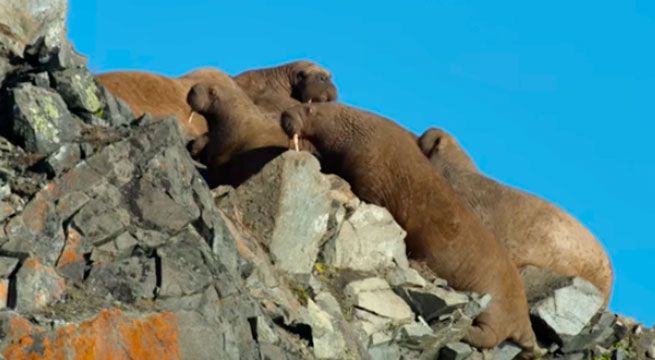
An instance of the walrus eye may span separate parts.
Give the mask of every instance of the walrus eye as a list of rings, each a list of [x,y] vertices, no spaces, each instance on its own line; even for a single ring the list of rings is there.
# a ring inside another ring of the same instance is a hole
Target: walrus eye
[[[319,81],[323,82],[327,82],[328,80],[327,76],[323,74],[320,74],[319,77]]]

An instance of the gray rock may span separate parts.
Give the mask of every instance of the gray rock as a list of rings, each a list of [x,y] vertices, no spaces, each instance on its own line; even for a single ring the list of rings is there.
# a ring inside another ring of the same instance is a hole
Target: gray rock
[[[593,347],[593,345],[603,343],[613,335],[614,331],[613,324],[615,319],[614,315],[606,311],[600,314],[600,316],[588,325],[576,336],[569,336],[563,335],[560,337],[561,341],[561,351],[565,353],[569,353],[581,351]]]
[[[425,336],[429,336],[434,334],[433,330],[424,322],[415,322],[410,324],[402,326],[401,331],[402,337],[406,339],[412,339],[414,338],[419,339]]]
[[[81,160],[81,153],[79,145],[75,143],[66,143],[61,146],[53,153],[48,156],[44,161],[45,169],[50,175],[58,175],[71,168]]]
[[[48,197],[38,193],[26,206],[22,213],[11,218],[5,229],[8,240],[0,246],[2,250],[10,253],[26,255],[36,257],[44,264],[53,267],[64,246],[65,241],[65,237],[62,226],[62,220],[56,211],[56,207]]]
[[[464,314],[468,317],[474,319],[484,311],[489,305],[491,303],[492,297],[490,294],[486,294],[482,295],[478,294],[470,294],[470,303],[466,304],[463,310]]]
[[[233,200],[238,206],[236,211],[240,214],[240,221],[247,227],[251,229],[254,235],[265,243],[277,268],[291,274],[310,274],[318,254],[320,243],[327,231],[328,221],[333,210],[330,195],[330,183],[320,172],[318,160],[309,154],[289,151],[270,162],[260,172],[238,188],[234,194]]]
[[[262,342],[270,344],[276,344],[280,341],[279,337],[273,329],[266,321],[261,315],[256,318],[256,327],[258,342]]]
[[[64,69],[66,70],[55,71],[51,73],[54,81],[54,87],[65,101],[70,109],[74,110],[83,111],[92,114],[99,114],[103,107],[98,95],[98,91],[93,76],[85,69]]]
[[[2,256],[0,258],[0,278],[7,278],[15,269],[18,264],[19,260],[15,258]]]
[[[204,239],[192,228],[186,228],[182,233],[171,240],[168,245],[158,248],[157,252],[161,260],[161,287],[158,295],[162,297],[177,297],[200,292],[212,282],[212,275],[210,270],[205,264],[211,261],[211,253],[207,253],[208,249],[198,245],[203,243]]]
[[[72,221],[73,226],[83,235],[83,242],[90,245],[102,243],[122,233],[131,222],[131,215],[129,211],[121,206],[121,196],[119,190],[113,187],[107,187],[105,193],[85,205],[73,216]]]
[[[423,288],[427,286],[427,282],[415,269],[409,268],[404,268],[396,267],[391,269],[385,273],[385,278],[390,285],[395,288],[398,287],[410,287]]]
[[[44,36],[51,44],[60,44],[65,41],[66,28],[65,24],[65,20],[68,8],[66,0],[4,0],[3,5],[0,9],[0,26],[3,30],[0,34],[0,43],[6,44],[13,53],[17,55],[21,55],[26,45],[30,44],[39,37]]]
[[[461,309],[468,304],[469,300],[468,296],[457,292],[453,290],[449,290],[435,286],[426,289],[406,288],[397,288],[396,291],[411,307],[413,311],[422,316],[425,320],[429,322],[444,314],[450,313],[457,309]]]
[[[64,292],[65,286],[64,279],[59,276],[53,268],[42,264],[37,259],[31,258],[26,260],[16,274],[16,299],[15,310],[21,312],[28,312],[38,310],[61,298]]]
[[[556,334],[574,336],[579,334],[603,305],[604,300],[602,295],[598,289],[588,282],[579,278],[573,278],[555,288],[551,296],[537,302],[531,309],[531,314],[539,319]]]
[[[497,346],[494,350],[494,355],[497,360],[511,360],[516,358],[522,351],[520,347],[513,343],[508,341],[505,341]]]
[[[624,360],[628,358],[628,356],[625,350],[621,349],[614,349],[612,353],[612,360]]]
[[[369,354],[372,360],[395,360],[402,359],[401,354],[400,348],[395,344],[384,344],[386,345],[372,347],[368,349]]]
[[[394,220],[388,211],[384,208],[368,204],[361,204],[343,223],[337,236],[327,242],[323,249],[323,256],[327,264],[339,268],[361,271],[374,271],[398,266],[403,269],[408,269],[404,239],[406,233]]]
[[[647,348],[646,352],[646,356],[651,359],[655,359],[655,342],[654,342]]]
[[[560,358],[563,360],[584,360],[585,358],[585,353],[583,352],[576,352],[574,353],[567,354],[564,356]]]
[[[445,345],[441,350],[439,354],[439,360],[462,360],[467,359],[471,355],[473,351],[471,347],[467,344],[460,342],[453,342]]]
[[[13,109],[13,116],[12,131],[13,135],[22,140],[26,151],[48,154],[56,150],[61,143],[73,140],[80,135],[80,126],[77,121],[69,112],[63,100],[60,95],[49,90],[36,87],[30,84],[23,83],[10,90],[10,102]]]
[[[97,266],[92,269],[86,281],[88,282],[90,287],[100,296],[106,297],[109,296],[119,301],[130,304],[135,302],[140,299],[151,299],[154,297],[157,280],[156,273],[156,264],[155,259],[142,256],[135,256],[109,264],[105,266]]]
[[[114,96],[107,89],[107,88],[96,82],[99,97],[104,105],[103,114],[103,118],[107,121],[110,126],[116,126],[127,125],[134,119],[134,115],[128,105],[122,100]]]
[[[28,74],[26,78],[31,84],[32,84],[38,87],[44,88],[48,88],[51,86],[49,74],[46,72],[38,72],[40,73]]]
[[[334,320],[331,315],[324,311],[309,298],[307,305],[308,322],[312,329],[312,336],[315,356],[320,359],[338,359],[343,358],[346,350],[346,343],[340,331],[334,324]]]
[[[4,201],[0,201],[0,222],[4,221],[5,220],[16,213],[16,211],[15,207],[11,203]]]
[[[369,279],[360,280],[349,283],[345,289],[345,294],[349,296],[352,300],[353,305],[360,309],[363,309],[370,312],[393,320],[399,323],[408,323],[413,319],[414,315],[408,305],[397,295],[393,292],[386,281],[380,278],[367,278]]]

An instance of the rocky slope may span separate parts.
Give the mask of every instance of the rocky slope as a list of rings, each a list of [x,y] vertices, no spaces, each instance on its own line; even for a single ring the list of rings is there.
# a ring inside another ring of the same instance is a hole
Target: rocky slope
[[[404,233],[385,209],[359,201],[342,179],[321,173],[317,160],[305,153],[287,152],[266,166],[262,172],[238,188],[208,189],[186,151],[175,119],[134,118],[127,107],[94,81],[83,60],[63,37],[63,18],[59,12],[66,3],[31,1],[9,1],[13,5],[0,10],[0,332],[0,353],[6,359],[497,359],[515,359],[520,351],[510,342],[483,352],[459,341],[474,317],[491,301],[488,295],[456,292],[419,263],[409,262],[405,254]],[[602,295],[585,280],[561,278],[533,269],[524,269],[535,327],[541,344],[548,350],[543,359],[655,359],[655,331],[602,309]],[[30,21],[15,22],[17,13]]]

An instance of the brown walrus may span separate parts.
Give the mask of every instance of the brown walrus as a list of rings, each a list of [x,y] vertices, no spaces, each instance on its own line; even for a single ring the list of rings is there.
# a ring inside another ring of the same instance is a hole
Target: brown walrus
[[[131,71],[110,72],[96,75],[95,78],[113,94],[127,103],[136,116],[140,116],[147,112],[156,116],[163,116],[172,115],[176,117],[186,132],[188,140],[194,139],[207,132],[207,125],[205,119],[197,114],[190,117],[191,109],[185,100],[189,90],[193,85],[201,81],[222,83],[228,85],[233,83],[232,79],[222,71],[210,68],[204,68],[193,71],[177,78],[172,78],[147,72]]]
[[[232,77],[234,80],[261,111],[274,117],[277,125],[279,117],[284,110],[302,103],[335,101],[337,97],[336,87],[331,80],[331,73],[314,62],[306,61],[295,61],[274,67],[249,70]],[[190,146],[190,153],[202,162],[207,156],[204,149],[209,141],[209,134],[198,137]]]
[[[506,250],[480,222],[450,187],[444,177],[437,173],[416,145],[416,140],[410,133],[391,121],[371,113],[334,103],[299,105],[283,113],[281,123],[288,136],[298,135],[312,143],[325,159],[334,166],[334,172],[346,180],[361,199],[387,208],[401,227],[407,231],[406,244],[411,257],[425,260],[428,266],[455,288],[491,294],[493,299],[489,307],[477,318],[465,338],[472,345],[483,348],[493,347],[509,337],[525,349],[536,350],[536,344],[530,321],[525,293],[519,275]]]
[[[591,282],[604,294],[606,304],[612,288],[613,273],[608,255],[595,237],[578,221],[554,205],[533,195],[501,184],[481,174],[472,160],[453,137],[443,130],[433,128],[426,131],[419,139],[419,146],[435,167],[449,182],[453,188],[465,201],[482,222],[508,250],[515,264],[520,268],[527,265],[541,267],[565,276],[579,276]]]
[[[301,103],[337,101],[337,90],[331,79],[331,73],[314,62],[306,61],[295,61],[274,67],[250,70],[234,76],[234,80],[254,102],[258,106],[265,112],[271,112],[279,115],[284,110]]]
[[[206,160],[208,168],[208,182],[211,187],[222,184],[237,186],[259,170],[270,160],[288,149],[290,141],[280,126],[279,117],[272,114],[262,112],[240,88],[223,83],[198,83],[192,87],[188,93],[187,100],[191,109],[205,117],[208,123],[208,141],[206,149]]]

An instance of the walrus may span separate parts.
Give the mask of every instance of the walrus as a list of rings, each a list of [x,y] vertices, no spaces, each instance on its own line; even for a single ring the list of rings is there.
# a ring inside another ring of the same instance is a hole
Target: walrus
[[[212,83],[202,82],[192,86],[187,95],[187,102],[192,110],[204,116],[207,120],[209,130],[206,151],[206,161],[208,168],[208,182],[211,187],[223,184],[237,186],[262,168],[267,162],[288,149],[289,145],[289,139],[280,126],[279,118],[271,113],[265,113],[258,107],[254,103],[240,87],[229,86],[224,83]],[[302,145],[311,147],[310,143]]]
[[[354,193],[363,200],[387,208],[397,222],[408,233],[405,240],[408,252],[413,258],[425,261],[437,275],[446,279],[453,288],[491,294],[493,299],[488,308],[477,318],[464,339],[476,347],[490,348],[509,338],[527,350],[536,351],[536,341],[531,325],[526,297],[519,274],[508,253],[459,198],[444,178],[433,169],[429,161],[420,151],[413,135],[390,120],[371,113],[335,103],[323,103],[297,106],[284,112],[280,122],[288,137],[297,135],[313,144],[324,159],[332,164],[335,174],[345,179],[351,186]]]
[[[198,82],[216,82],[231,86],[237,86],[229,75],[219,70],[210,68],[202,68],[186,74],[177,78],[173,78],[147,72],[129,71],[110,72],[95,75],[95,78],[113,94],[126,102],[136,116],[140,116],[147,112],[156,116],[174,115],[185,130],[187,140],[195,139],[207,132],[206,120],[200,115],[191,113],[191,109],[185,100],[189,89]]]
[[[244,92],[263,113],[268,114],[278,123],[279,117],[284,110],[302,103],[336,101],[337,97],[337,90],[331,79],[331,73],[317,64],[309,61],[300,60],[273,67],[248,70],[233,77],[234,80]],[[203,162],[207,155],[204,151],[205,147],[209,141],[209,135],[205,134],[195,139],[189,146],[189,150],[194,157]]]
[[[430,128],[419,138],[419,146],[435,167],[448,181],[453,188],[482,222],[508,250],[515,264],[520,268],[529,265],[541,267],[565,276],[579,276],[591,282],[604,294],[606,305],[610,295],[613,279],[613,272],[608,255],[600,243],[584,226],[571,216],[556,206],[531,194],[502,184],[483,175],[468,155],[452,135],[440,129]]]
[[[331,73],[317,64],[309,61],[301,60],[273,67],[249,70],[234,76],[234,80],[254,102],[258,106],[265,112],[270,112],[279,115],[285,110],[301,103],[337,101],[337,90],[331,79]]]

